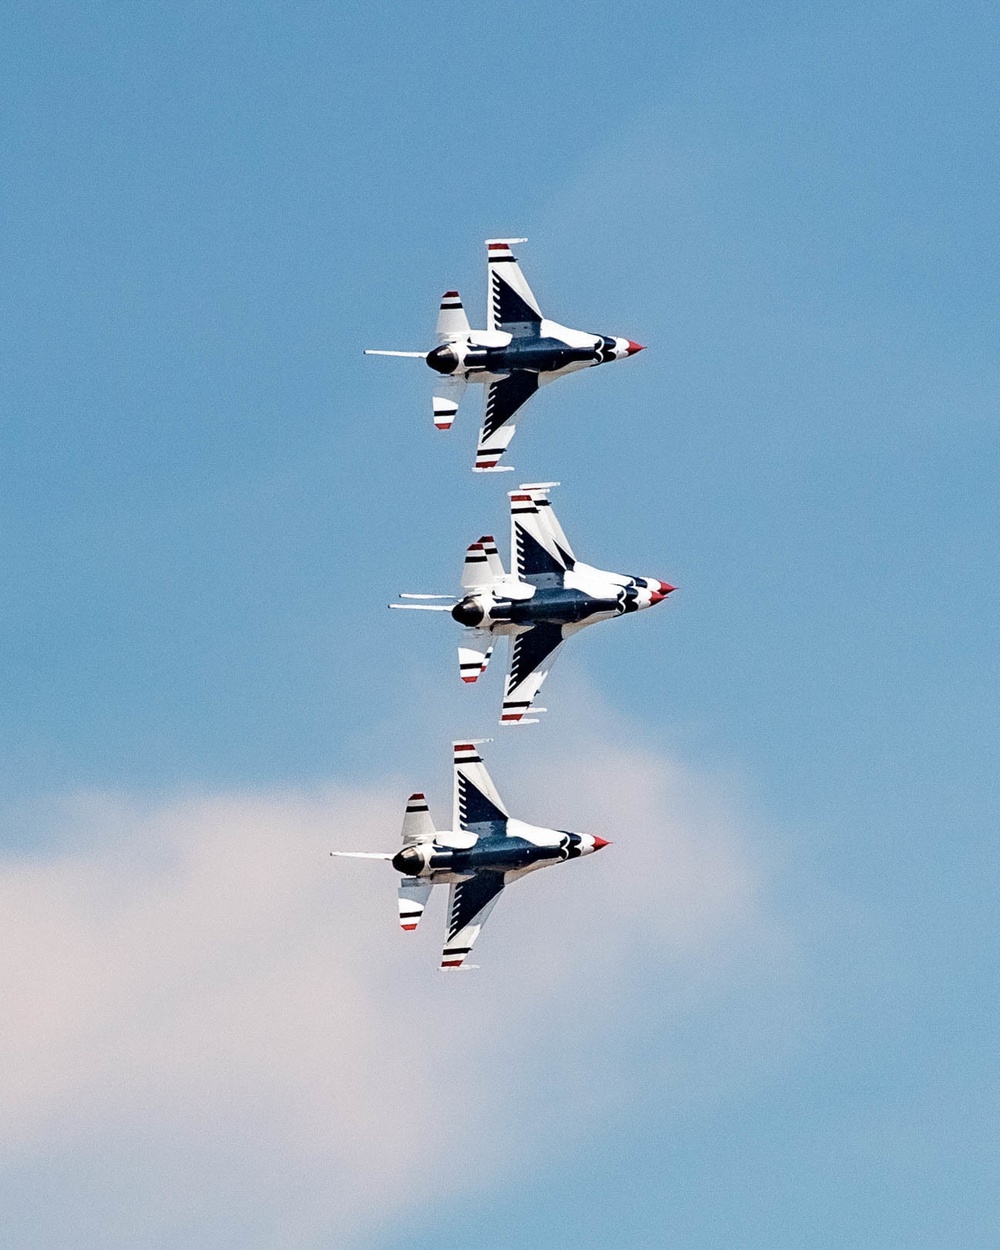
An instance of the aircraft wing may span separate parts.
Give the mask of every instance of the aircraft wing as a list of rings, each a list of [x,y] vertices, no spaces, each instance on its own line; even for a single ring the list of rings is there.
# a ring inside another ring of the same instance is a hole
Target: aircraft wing
[[[562,625],[542,622],[514,636],[500,722],[505,725],[536,723],[533,720],[522,720],[538,694],[564,638]]]
[[[539,387],[539,374],[524,370],[516,370],[511,373],[488,384],[486,392],[486,403],[484,423],[481,428],[476,455],[475,468],[480,471],[493,470],[512,438],[516,427],[508,422]]]
[[[482,432],[483,438],[488,438],[497,432],[539,388],[538,373],[522,370],[516,370],[506,376],[490,383],[487,388],[485,418]]]
[[[511,249],[511,244],[527,241],[523,239],[487,239],[488,289],[487,305],[488,329],[511,333],[513,338],[539,336],[542,315],[538,303],[525,278]]]
[[[476,741],[453,743],[454,762],[453,769],[453,829],[481,835],[502,833],[506,826],[508,813],[478,752]]]
[[[575,556],[563,530],[555,515],[548,497],[548,492],[555,483],[523,485],[520,490],[529,493],[538,515],[538,525],[543,539],[560,557],[569,569],[575,562]]]
[[[575,565],[575,557],[550,505],[547,494],[552,484],[528,484],[509,492],[510,506],[512,569],[520,579],[538,587],[562,586],[566,571]]]
[[[441,968],[460,968],[472,948],[504,887],[504,873],[495,871],[479,871],[466,880],[450,885],[447,935],[442,954]]]
[[[539,376],[525,369],[516,369],[505,377],[500,377],[486,387],[486,415],[479,433],[479,442],[476,446],[476,461],[474,467],[475,472],[503,472],[495,465],[509,445],[516,429],[509,421],[516,411],[527,402],[539,387]]]

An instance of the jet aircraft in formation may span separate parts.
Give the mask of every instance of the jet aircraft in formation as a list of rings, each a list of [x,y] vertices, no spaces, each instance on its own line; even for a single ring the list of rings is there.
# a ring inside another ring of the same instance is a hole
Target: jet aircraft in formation
[[[483,536],[468,548],[461,577],[462,597],[401,594],[408,599],[448,599],[448,604],[396,603],[389,606],[398,609],[446,611],[471,634],[467,644],[459,647],[459,669],[462,680],[472,684],[485,672],[499,634],[512,639],[500,723],[506,725],[538,723],[526,713],[547,710],[532,706],[563,642],[589,625],[653,606],[676,589],[661,579],[606,572],[577,560],[548,500],[548,491],[558,483],[526,484],[509,493],[512,569],[505,573],[493,536]]]
[[[460,679],[473,684],[486,670],[499,635],[510,638],[509,662],[500,720],[505,725],[537,723],[535,700],[563,641],[589,625],[653,606],[675,589],[664,580],[606,572],[577,560],[551,507],[547,493],[558,483],[525,484],[510,492],[511,570],[505,571],[492,535],[482,537],[467,549],[458,595],[404,594],[392,608],[448,612],[467,632],[458,650]],[[530,825],[509,816],[477,751],[477,739],[454,743],[454,805],[451,831],[436,831],[423,793],[410,796],[402,823],[402,848],[395,852],[332,851],[335,856],[388,860],[402,877],[398,889],[399,923],[405,931],[415,931],[435,884],[449,884],[448,923],[440,967],[450,970],[467,968],[466,959],[505,886],[534,870],[589,854],[609,844],[599,836]],[[428,352],[369,351],[365,354],[421,357],[440,377],[433,401],[434,425],[450,429],[469,381],[485,384],[485,419],[479,436],[474,469],[481,472],[509,470],[498,464],[515,432],[513,417],[540,386],[576,370],[632,356],[643,348],[629,339],[591,334],[568,328],[544,317],[511,249],[525,239],[487,239],[488,293],[486,330],[472,330],[457,291],[444,294],[437,323],[437,346]]]
[[[434,424],[440,429],[451,428],[468,382],[486,384],[485,418],[479,437],[473,471],[503,471],[497,465],[516,431],[511,419],[539,387],[575,370],[626,358],[644,349],[627,338],[598,335],[569,328],[544,317],[510,247],[526,239],[487,239],[488,292],[486,330],[472,330],[458,291],[449,291],[443,296],[437,323],[438,346],[428,352],[366,350],[366,354],[421,358],[441,376],[433,402]]]
[[[477,741],[454,742],[453,830],[436,831],[423,793],[414,793],[408,801],[402,825],[402,848],[396,852],[330,852],[335,856],[387,860],[402,876],[398,889],[399,922],[403,930],[415,931],[434,885],[450,885],[447,930],[440,968],[460,970],[504,888],[531,871],[590,854],[610,843],[598,836],[535,826],[509,816],[476,749]]]

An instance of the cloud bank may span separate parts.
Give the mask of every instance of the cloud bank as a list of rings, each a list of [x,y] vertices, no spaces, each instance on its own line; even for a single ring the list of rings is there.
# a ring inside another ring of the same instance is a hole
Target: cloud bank
[[[516,814],[615,837],[607,852],[530,877],[502,900],[476,951],[481,971],[455,977],[437,973],[445,891],[437,891],[418,934],[405,936],[395,927],[395,874],[382,864],[329,860],[331,846],[386,850],[396,845],[404,796],[395,784],[361,793],[334,786],[320,793],[192,797],[145,809],[120,796],[80,796],[63,807],[59,853],[0,862],[0,908],[4,917],[0,1038],[3,1195],[10,1235],[19,1244],[320,1247],[369,1245],[397,1215],[435,1199],[443,1175],[451,1187],[487,1185],[490,1169],[512,1158],[546,1160],[553,1132],[580,1143],[636,1092],[711,1090],[673,1044],[690,1019],[724,1019],[733,990],[781,976],[789,958],[735,805],[673,760],[592,741],[533,775],[495,778]]]

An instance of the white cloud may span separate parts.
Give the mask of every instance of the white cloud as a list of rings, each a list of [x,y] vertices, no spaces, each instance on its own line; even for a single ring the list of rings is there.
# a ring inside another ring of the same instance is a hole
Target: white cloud
[[[403,794],[327,793],[191,798],[144,811],[119,798],[87,796],[65,807],[59,855],[0,864],[0,910],[4,916],[0,1109],[10,1225],[24,1244],[47,1243],[71,1230],[75,1246],[279,1244],[289,1248],[362,1243],[397,1212],[433,1198],[440,1177],[474,1186],[508,1155],[544,1158],[546,1125],[558,1124],[578,1138],[594,1130],[623,1088],[675,1064],[661,1028],[640,1041],[629,1028],[725,1007],[728,986],[784,961],[740,824],[709,786],[669,759],[582,743],[535,774],[495,777],[515,810],[527,818],[610,834],[617,844],[599,855],[530,877],[504,900],[479,945],[480,972],[446,977],[435,971],[443,921],[439,898],[415,938],[399,933],[394,918],[395,875],[385,864],[329,860],[329,847],[391,848],[397,840]],[[589,1060],[601,1054],[599,1082]]]

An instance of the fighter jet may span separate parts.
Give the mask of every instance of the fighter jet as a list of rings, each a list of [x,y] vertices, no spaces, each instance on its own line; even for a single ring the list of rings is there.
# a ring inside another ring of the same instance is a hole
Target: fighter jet
[[[469,641],[458,649],[460,676],[465,683],[475,683],[486,670],[499,634],[510,636],[510,659],[501,714],[501,725],[536,724],[538,719],[525,714],[547,710],[532,705],[564,640],[593,623],[644,609],[662,601],[676,588],[661,580],[602,571],[576,559],[549,501],[547,492],[559,483],[525,484],[509,493],[513,571],[505,573],[493,536],[484,536],[468,547],[461,577],[462,597],[402,593],[401,598],[413,600],[445,599],[448,603],[392,603],[390,608],[450,612],[455,621],[469,630]]]
[[[509,816],[476,749],[478,741],[454,742],[454,792],[452,831],[436,831],[423,793],[413,793],[408,801],[402,824],[402,848],[394,853],[331,851],[334,856],[388,860],[402,876],[398,889],[399,924],[408,933],[416,930],[434,885],[450,884],[447,933],[440,966],[444,971],[473,967],[463,964],[504,888],[530,871],[586,855],[610,844],[602,837],[534,826]]]
[[[488,289],[486,330],[472,330],[457,290],[444,292],[437,323],[438,346],[427,353],[367,349],[365,354],[421,358],[442,377],[433,400],[433,419],[437,429],[450,429],[468,382],[486,384],[485,422],[480,432],[473,471],[503,471],[511,466],[497,466],[515,431],[512,417],[540,386],[571,372],[633,355],[644,348],[630,339],[591,334],[566,327],[544,317],[510,247],[526,239],[487,239]]]

